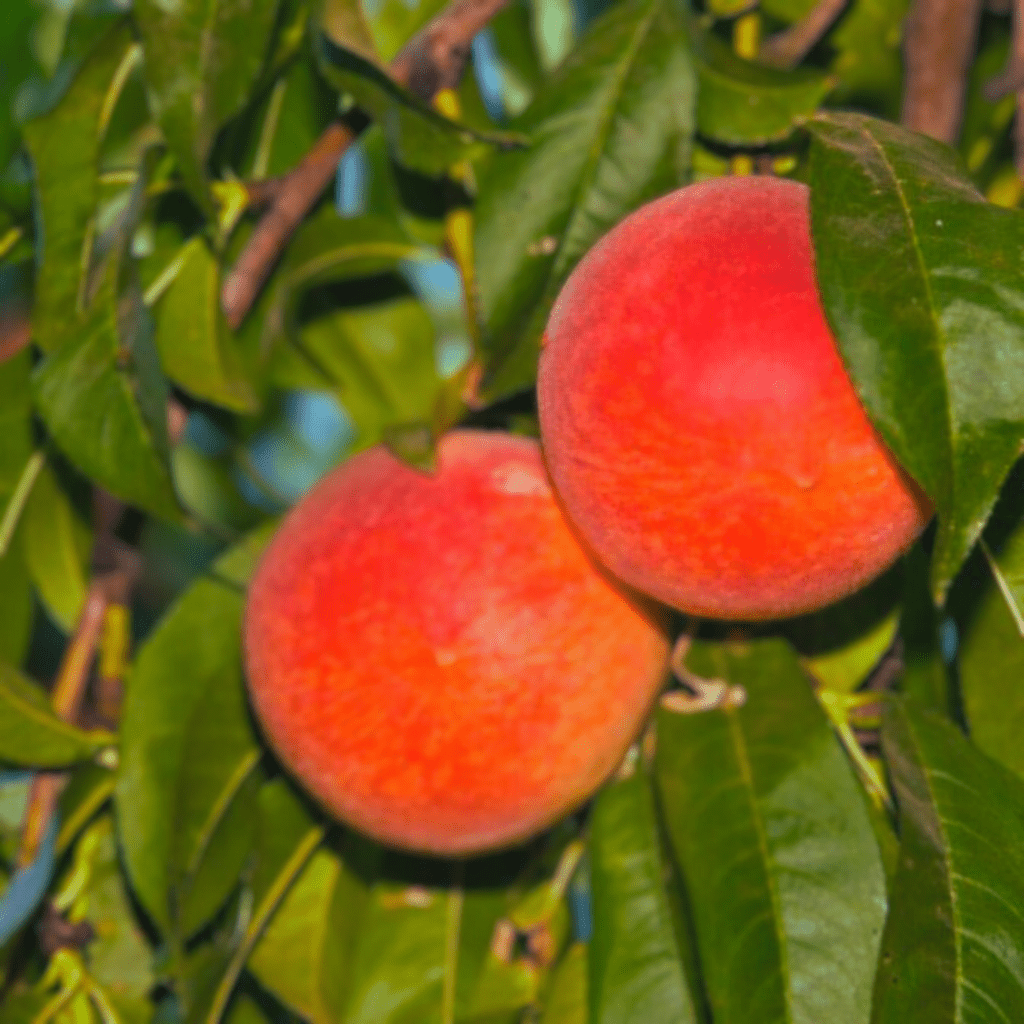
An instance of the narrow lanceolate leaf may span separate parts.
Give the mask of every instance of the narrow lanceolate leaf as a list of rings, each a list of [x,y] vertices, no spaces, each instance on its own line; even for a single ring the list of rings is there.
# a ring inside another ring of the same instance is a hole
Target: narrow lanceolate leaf
[[[475,248],[487,361],[486,391],[492,399],[530,387],[535,379],[539,344],[551,305],[573,267],[597,239],[637,205],[686,181],[694,126],[695,80],[685,26],[672,0],[629,0],[612,8],[596,22],[558,74],[553,77],[514,126],[532,138],[526,150],[496,155],[481,181],[477,207]]]
[[[186,592],[141,647],[128,682],[121,729],[121,756],[115,797],[126,866],[138,899],[161,931],[187,933],[212,912],[236,880],[249,844],[252,803],[246,782],[254,768],[257,746],[249,727],[242,691],[240,633],[244,585],[268,532],[263,529],[215,562],[212,578],[203,578]],[[237,798],[244,802],[235,828],[228,817]],[[216,857],[216,878],[202,874],[204,861]]]
[[[972,606],[963,627],[958,653],[958,668],[961,692],[971,738],[981,750],[1024,777],[1024,744],[1020,741],[1024,724],[1024,519],[1019,519],[1006,537],[991,528],[997,526],[1001,503],[986,534],[985,561],[988,576],[987,585],[971,587]],[[1013,481],[1021,476],[1015,471],[1007,488],[1008,504],[1014,504],[1019,518],[1021,508],[1020,489]]]
[[[411,238],[398,223],[382,217],[370,216],[348,219],[341,218],[329,204],[303,224],[289,246],[273,284],[265,320],[263,347],[267,347],[286,333],[295,331],[294,314],[301,296],[314,285],[366,276],[396,268],[401,260],[415,258],[423,253],[422,247]]]
[[[152,106],[189,192],[209,212],[212,206],[207,179],[207,162],[217,130],[242,107],[263,66],[278,7],[278,0],[264,0],[255,4],[248,0],[184,0],[171,4],[157,0],[137,0],[132,9],[145,49],[145,76]]]
[[[91,758],[101,749],[115,741],[115,737],[103,731],[86,732],[64,722],[54,714],[44,691],[7,664],[0,663],[0,761],[42,768],[63,766]]]
[[[31,424],[31,391],[29,386],[32,358],[29,350],[25,350],[0,362],[0,499],[4,504],[17,487],[32,452],[33,444]],[[0,520],[4,513],[0,510]]]
[[[34,164],[38,215],[41,221],[42,257],[36,277],[33,316],[33,340],[47,352],[78,337],[84,300],[84,272],[89,264],[93,220],[99,196],[97,177],[99,148],[102,140],[104,109],[115,74],[133,43],[129,29],[122,23],[110,30],[85,61],[65,95],[51,112],[24,125],[23,134]]]
[[[723,645],[700,645],[691,651],[686,664],[700,675],[721,677],[747,691],[742,707],[687,714],[663,710],[658,715],[657,775],[668,830],[692,908],[699,957],[715,1024],[763,1024],[766,1020],[799,1024],[864,1024],[869,1014],[872,981],[885,910],[885,875],[864,797],[850,764],[789,647],[780,641],[762,641],[734,649]]]
[[[1024,1020],[1024,781],[978,751],[946,718],[908,702],[893,702],[886,710],[883,727],[883,749],[899,802],[902,835],[900,861],[893,887],[874,998],[873,1024],[900,1024],[918,1020],[936,1024],[967,1024]]]
[[[586,944],[579,942],[571,946],[556,969],[547,992],[540,1024],[588,1024],[587,974],[588,948]]]
[[[33,386],[37,408],[54,442],[80,470],[120,499],[168,520],[180,516],[167,462],[166,413],[166,385],[152,357],[152,339],[145,312],[133,321],[133,337],[123,339],[120,319],[123,303],[116,293],[117,267],[106,267],[104,280],[87,316],[76,325],[76,334],[44,359],[34,371]]]
[[[782,71],[745,60],[735,55],[725,43],[709,33],[697,33],[699,59],[697,63],[699,82],[697,110],[697,124],[701,135],[724,144],[738,146],[760,145],[787,137],[798,125],[813,114],[835,83],[834,79],[816,69],[802,68],[791,71]]]
[[[22,527],[23,550],[30,573],[40,599],[53,621],[66,633],[72,632],[86,599],[88,586],[88,562],[91,545],[91,532],[77,515],[50,468],[44,466],[35,482],[24,512]]]
[[[828,113],[812,122],[811,207],[819,286],[827,315],[863,402],[887,444],[932,499],[940,519],[931,572],[934,597],[940,599],[982,530],[1024,435],[1024,215],[988,204],[966,177],[951,149],[886,122],[860,115]]]
[[[262,985],[286,1005],[314,1024],[333,1024],[341,1019],[349,987],[354,947],[367,897],[368,887],[336,853],[327,849],[320,849],[311,858],[277,909],[252,952],[247,965]]]
[[[631,777],[613,782],[602,790],[594,805],[591,823],[590,861],[593,910],[593,932],[589,955],[589,999],[593,1024],[615,1024],[626,1021],[670,1021],[680,1024],[697,1021],[664,885],[664,868],[660,847],[653,790],[647,772],[639,765]]]
[[[217,261],[202,238],[196,237],[186,244],[180,255],[181,265],[174,282],[162,300],[158,311],[156,341],[162,365],[169,378],[195,396],[238,412],[253,412],[258,406],[258,400],[245,373],[241,355],[220,307],[220,270]]]
[[[244,928],[235,932],[227,943],[208,957],[193,961],[194,980],[188,999],[188,1020],[205,1024],[219,1024],[243,968],[263,931],[302,872],[323,838],[323,825],[311,816],[303,801],[285,779],[279,777],[263,785],[258,796],[257,822],[252,871],[247,889],[247,901],[251,906]]]

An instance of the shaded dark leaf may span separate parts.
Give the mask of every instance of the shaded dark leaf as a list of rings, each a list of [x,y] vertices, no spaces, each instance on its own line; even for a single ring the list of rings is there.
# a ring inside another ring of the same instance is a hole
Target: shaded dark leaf
[[[974,748],[946,718],[911,703],[893,700],[887,707],[883,727],[883,748],[899,801],[902,838],[899,866],[892,891],[874,997],[873,1024],[901,1024],[912,1019],[932,1022],[1013,1021],[1024,1019],[1024,782]]]
[[[946,147],[883,121],[852,114],[826,114],[812,122],[811,213],[819,283],[825,309],[861,397],[886,442],[935,503],[939,517],[932,572],[933,597],[940,601],[983,527],[1024,437],[1024,296],[1021,285],[1024,216],[986,203],[963,175],[954,154]]]

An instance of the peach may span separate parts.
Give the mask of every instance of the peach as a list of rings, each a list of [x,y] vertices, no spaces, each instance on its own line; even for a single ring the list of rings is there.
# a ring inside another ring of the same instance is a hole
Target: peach
[[[251,699],[270,744],[306,789],[332,814],[385,843],[415,851],[457,856],[507,846],[532,835],[581,804],[615,768],[641,724],[663,682],[668,652],[662,626],[598,569],[571,530],[551,492],[537,442],[509,435],[462,429],[442,438],[434,476],[404,466],[381,446],[357,455],[325,478],[288,514],[262,558],[250,587],[244,623],[244,646]]]
[[[800,183],[769,177],[714,179],[678,190],[635,211],[599,241],[571,273],[550,314],[539,366],[538,393],[542,440],[552,479],[570,517],[602,561],[624,582],[684,612],[699,616],[746,620],[774,619],[818,609],[855,591],[890,565],[921,531],[932,513],[926,497],[895,461],[873,428],[850,382],[819,301],[809,225],[809,190]]]

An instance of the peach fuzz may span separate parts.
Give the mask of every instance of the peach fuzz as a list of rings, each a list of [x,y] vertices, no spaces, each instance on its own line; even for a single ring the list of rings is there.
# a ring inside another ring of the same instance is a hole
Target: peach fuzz
[[[891,564],[914,541],[932,514],[927,498],[899,466],[873,429],[845,369],[819,300],[810,232],[808,188],[800,183],[768,177],[714,179],[678,190],[637,210],[599,241],[571,273],[551,312],[540,361],[538,391],[542,439],[551,476],[572,520],[603,562],[626,583],[682,611],[699,616],[744,620],[774,619],[818,609],[859,589]]]
[[[664,680],[669,646],[660,624],[604,576],[580,545],[553,497],[537,442],[504,434],[463,430],[444,436],[433,476],[405,466],[380,446],[357,455],[326,477],[289,513],[264,554],[251,583],[244,622],[244,645],[251,698],[268,740],[282,761],[329,812],[379,840],[408,850],[459,856],[504,847],[531,836],[583,803],[615,768],[638,730]]]

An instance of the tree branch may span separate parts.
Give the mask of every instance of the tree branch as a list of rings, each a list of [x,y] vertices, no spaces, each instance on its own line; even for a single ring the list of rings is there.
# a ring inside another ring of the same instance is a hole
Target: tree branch
[[[901,120],[905,126],[951,145],[956,143],[960,134],[968,73],[974,57],[977,33],[983,5],[982,0],[915,0],[905,25],[904,52],[906,69]]]
[[[796,67],[813,47],[824,35],[846,7],[849,0],[819,0],[814,8],[801,20],[765,40],[759,54],[761,61],[768,65],[785,69]]]
[[[225,281],[221,293],[221,304],[229,325],[237,330],[292,234],[332,180],[338,161],[357,135],[352,129],[338,121],[332,123],[297,167],[282,178],[264,180],[249,186],[250,203],[269,207]],[[457,86],[468,61],[472,39],[511,0],[453,0],[396,55],[389,68],[393,79],[424,100],[431,100],[440,90]]]

